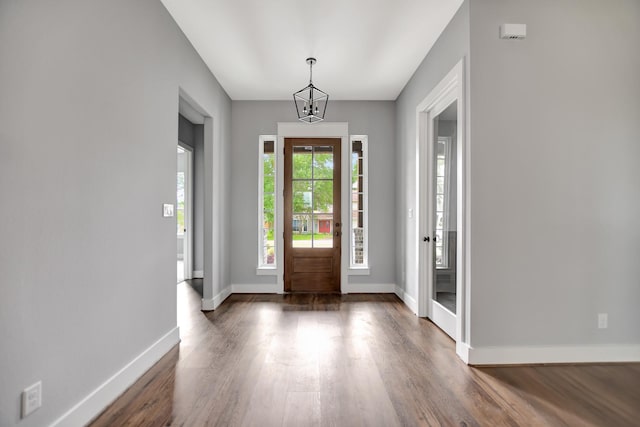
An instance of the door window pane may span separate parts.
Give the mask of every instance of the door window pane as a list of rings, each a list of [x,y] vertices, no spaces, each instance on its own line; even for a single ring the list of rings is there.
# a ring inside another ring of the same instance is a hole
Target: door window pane
[[[313,179],[333,179],[333,171],[334,167],[333,162],[333,154],[332,147],[314,147],[313,166]]]
[[[433,119],[433,126],[437,131],[433,142],[433,146],[435,172],[432,176],[434,188],[434,197],[433,204],[435,217],[433,267],[433,298],[451,312],[456,313],[456,230],[457,220],[456,191],[457,185],[456,176],[457,105],[455,101],[439,115]]]
[[[333,146],[305,146],[303,147],[293,147],[292,194],[292,210],[293,214],[292,223],[292,248],[332,248],[334,244],[333,239],[334,226],[333,215],[333,187],[334,159]]]
[[[294,180],[299,179],[312,179],[312,163],[313,147],[309,146],[297,146],[293,148],[293,154],[292,163],[293,161],[292,177]]]

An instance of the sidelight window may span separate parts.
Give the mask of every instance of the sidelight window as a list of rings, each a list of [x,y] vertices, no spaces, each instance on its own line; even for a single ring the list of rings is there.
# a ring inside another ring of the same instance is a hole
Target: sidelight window
[[[368,268],[368,163],[368,137],[365,135],[354,135],[350,137],[351,149],[351,165],[350,169],[351,181],[351,253],[350,260],[351,268],[355,269],[362,268]]]
[[[275,229],[276,213],[276,144],[277,138],[274,136],[262,135],[259,139],[259,186],[258,191],[259,195],[258,224],[258,268],[276,268],[276,263]]]

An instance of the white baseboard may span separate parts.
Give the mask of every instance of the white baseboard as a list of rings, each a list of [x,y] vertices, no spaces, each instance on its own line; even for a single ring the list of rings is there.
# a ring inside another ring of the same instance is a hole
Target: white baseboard
[[[231,292],[232,287],[228,286],[221,291],[216,295],[215,295],[213,299],[207,299],[203,298],[201,301],[201,309],[204,311],[210,311],[214,310],[227,298],[231,295],[232,291]]]
[[[342,287],[342,293],[395,293],[396,289],[396,285],[391,283],[387,284],[354,284],[350,283]]]
[[[275,284],[231,284],[232,293],[262,293],[279,294],[283,293],[283,289],[279,285]]]
[[[418,305],[416,300],[410,295],[404,291],[405,290],[398,286],[395,287],[395,292],[398,297],[402,300],[413,313],[417,315],[418,313]]]
[[[121,369],[50,425],[52,427],[75,426],[85,425],[95,417],[100,414],[103,410],[123,393],[173,347],[180,342],[179,328],[175,327]]]
[[[204,271],[202,270],[194,270],[192,274],[193,278],[196,279],[203,279],[204,277]]]
[[[546,346],[500,347],[469,347],[468,352],[468,363],[472,365],[498,365],[521,364],[588,363],[640,362],[640,345],[594,345],[590,346]]]

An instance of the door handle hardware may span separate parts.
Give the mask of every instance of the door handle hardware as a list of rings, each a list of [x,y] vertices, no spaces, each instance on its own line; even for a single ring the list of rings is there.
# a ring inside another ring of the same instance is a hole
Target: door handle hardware
[[[430,237],[428,236],[424,237],[423,236],[423,240],[424,242],[428,242],[430,241]]]

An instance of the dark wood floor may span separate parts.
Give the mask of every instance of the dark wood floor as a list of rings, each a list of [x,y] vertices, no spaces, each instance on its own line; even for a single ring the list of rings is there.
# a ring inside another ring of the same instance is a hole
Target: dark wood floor
[[[640,364],[477,368],[468,367],[457,358],[453,341],[430,322],[416,317],[393,295],[300,296],[256,295],[232,295],[215,312],[203,313],[199,310],[200,297],[187,283],[178,285],[179,321],[182,341],[94,422],[92,426],[210,426],[438,426],[640,426]]]

